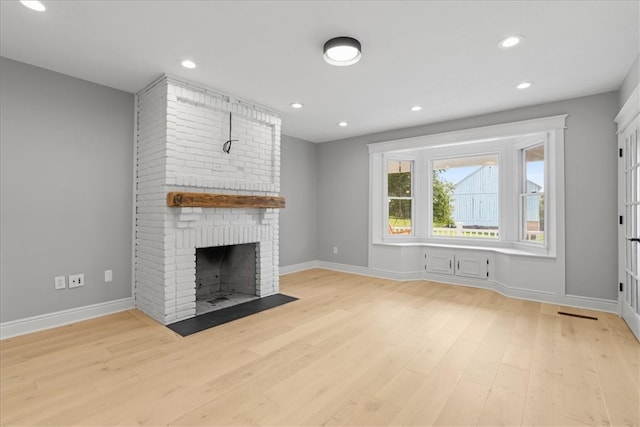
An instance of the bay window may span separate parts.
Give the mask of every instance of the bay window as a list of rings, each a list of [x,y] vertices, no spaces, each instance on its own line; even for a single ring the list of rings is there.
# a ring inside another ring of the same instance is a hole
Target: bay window
[[[546,118],[386,142],[369,144],[371,196],[370,200],[371,244],[414,244],[500,248],[545,256],[555,256],[557,235],[564,232],[564,216],[563,132],[566,115]]]

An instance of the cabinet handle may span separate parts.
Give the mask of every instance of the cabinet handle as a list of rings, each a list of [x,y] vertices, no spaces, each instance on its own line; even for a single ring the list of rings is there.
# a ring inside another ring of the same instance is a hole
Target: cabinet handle
[[[460,261],[457,261],[457,269],[460,270]]]
[[[453,268],[452,267],[452,260],[450,260],[449,265],[449,269]]]

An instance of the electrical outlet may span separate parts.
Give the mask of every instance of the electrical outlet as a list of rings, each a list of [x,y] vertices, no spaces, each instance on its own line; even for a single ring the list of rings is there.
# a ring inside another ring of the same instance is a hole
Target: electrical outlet
[[[65,289],[66,287],[66,280],[65,276],[58,276],[54,278],[54,283],[56,291],[57,290]]]
[[[84,278],[84,274],[77,274],[75,275],[70,275],[69,278],[69,288],[73,288],[80,287],[85,285]]]
[[[107,282],[112,282],[113,279],[112,270],[106,270],[104,273],[104,281]]]
[[[333,248],[333,254],[338,254],[338,248],[339,247],[335,246]]]

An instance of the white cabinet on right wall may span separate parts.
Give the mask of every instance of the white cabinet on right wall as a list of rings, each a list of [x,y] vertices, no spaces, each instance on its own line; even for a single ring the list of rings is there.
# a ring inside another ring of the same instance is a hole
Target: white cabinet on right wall
[[[481,279],[485,279],[489,278],[490,264],[490,257],[488,253],[463,250],[449,250],[429,248],[425,250],[424,257],[425,263],[424,268],[426,272],[431,273],[454,275]]]

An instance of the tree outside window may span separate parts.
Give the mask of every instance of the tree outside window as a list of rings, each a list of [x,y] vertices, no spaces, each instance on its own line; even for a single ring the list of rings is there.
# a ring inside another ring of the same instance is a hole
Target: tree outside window
[[[454,184],[443,179],[441,176],[445,171],[444,169],[433,169],[433,221],[434,227],[452,227],[455,225],[453,217],[453,207],[451,203],[451,195],[454,188]]]

